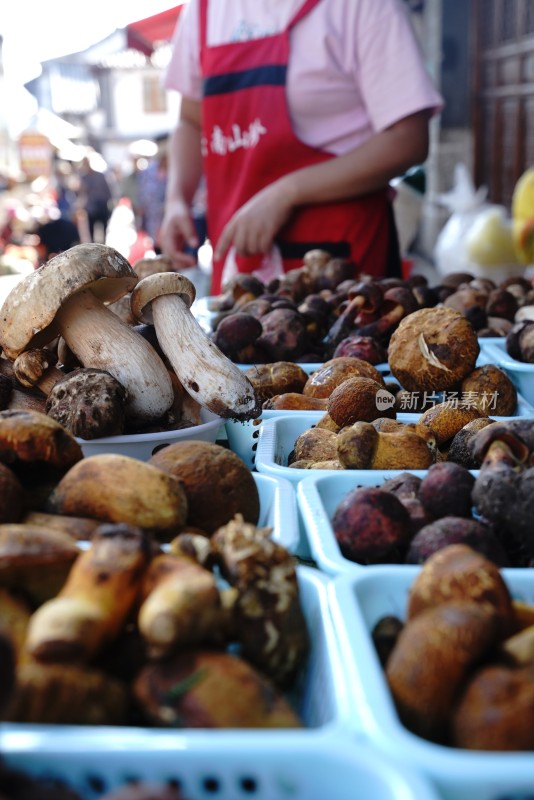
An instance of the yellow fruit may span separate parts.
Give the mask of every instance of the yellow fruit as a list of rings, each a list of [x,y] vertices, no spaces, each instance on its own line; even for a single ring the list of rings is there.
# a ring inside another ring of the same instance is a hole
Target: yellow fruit
[[[517,258],[515,250],[510,220],[506,218],[504,208],[495,206],[480,212],[467,234],[465,242],[467,255],[470,261],[476,264],[488,266],[512,264],[517,263]]]
[[[526,264],[534,264],[534,167],[529,167],[518,180],[514,189],[512,200],[513,238],[515,251],[520,262]]]
[[[526,220],[534,218],[534,167],[529,167],[518,180],[513,192],[511,213],[514,220]]]
[[[513,236],[515,249],[517,256],[521,263],[526,264],[534,264],[534,215],[530,219],[522,220],[515,220],[513,224]]]

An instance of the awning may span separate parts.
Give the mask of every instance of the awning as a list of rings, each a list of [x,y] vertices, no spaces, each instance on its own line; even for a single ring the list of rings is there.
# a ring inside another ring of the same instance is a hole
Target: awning
[[[181,11],[184,6],[184,1],[182,3],[172,8],[147,18],[131,23],[125,28],[128,48],[135,49],[143,53],[147,56],[151,55],[154,49],[157,44],[170,41],[174,32],[177,21]]]

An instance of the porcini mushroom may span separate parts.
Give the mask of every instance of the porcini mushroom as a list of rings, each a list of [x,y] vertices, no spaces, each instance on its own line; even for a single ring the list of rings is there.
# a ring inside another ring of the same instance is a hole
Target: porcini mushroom
[[[96,519],[106,522],[136,526],[152,533],[160,541],[173,539],[186,521],[188,509],[187,498],[181,480],[152,465],[129,456],[112,453],[101,453],[83,459],[68,470],[55,487],[49,498],[48,512]]]
[[[434,460],[433,452],[425,439],[406,427],[394,432],[378,432],[372,424],[364,421],[359,421],[346,427],[337,435],[336,442],[337,456],[341,463],[348,469],[372,469],[393,470],[428,469]]]
[[[18,382],[23,386],[30,389],[37,388],[45,394],[48,394],[57,381],[64,377],[64,373],[56,366],[57,362],[57,357],[52,351],[45,348],[34,348],[23,351],[16,359],[13,364],[14,375]]]
[[[173,395],[171,381],[164,363],[150,345],[106,306],[130,291],[137,282],[137,277],[127,260],[115,249],[101,244],[92,243],[77,245],[63,252],[26,277],[15,286],[5,300],[1,310],[0,345],[9,359],[14,360],[26,349],[41,347],[60,334],[83,366],[106,370],[124,386],[128,394],[126,414],[129,420],[147,421],[161,417],[172,405]]]
[[[159,343],[185,390],[203,406],[219,416],[244,421],[258,416],[261,408],[251,383],[241,370],[221,352],[203,329],[190,311],[190,307],[196,296],[195,287],[189,279],[179,273],[161,273],[145,277],[133,289],[131,295],[131,306],[134,316],[141,322],[154,325]]]

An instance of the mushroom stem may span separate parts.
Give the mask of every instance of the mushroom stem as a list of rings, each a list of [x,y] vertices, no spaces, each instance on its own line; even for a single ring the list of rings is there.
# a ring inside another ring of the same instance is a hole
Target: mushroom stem
[[[109,309],[90,290],[83,290],[76,293],[64,302],[56,317],[59,330],[68,346],[84,366],[107,370],[127,391],[126,417],[131,421],[159,419],[173,404],[173,391],[171,381],[166,367],[151,345]]]
[[[202,405],[214,413],[226,418],[247,419],[257,413],[257,403],[252,387],[242,371],[225,356],[203,330],[179,295],[162,295],[152,300],[152,314],[157,337],[162,349],[187,392]]]

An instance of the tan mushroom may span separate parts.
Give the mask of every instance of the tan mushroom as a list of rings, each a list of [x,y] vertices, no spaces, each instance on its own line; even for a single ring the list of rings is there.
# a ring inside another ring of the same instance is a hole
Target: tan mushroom
[[[388,349],[388,359],[391,371],[402,387],[409,392],[426,391],[443,391],[453,388],[475,368],[475,363],[480,351],[480,347],[476,333],[469,321],[459,312],[451,308],[440,306],[432,308],[422,308],[403,318],[392,335]]]
[[[95,243],[77,245],[56,256],[39,269],[28,275],[14,287],[4,302],[1,312],[0,344],[8,358],[13,360],[27,349],[42,347],[60,334],[83,366],[107,370],[128,392],[127,418],[135,422],[160,418],[172,406],[173,394],[168,371],[153,347],[106,306],[130,291],[136,285],[137,277],[127,260],[116,249]]]
[[[244,421],[258,416],[261,408],[252,385],[242,371],[226,357],[210,338],[189,310],[196,294],[194,285],[185,276],[175,273],[160,273],[147,276],[136,285],[131,294],[131,306],[135,317],[141,322],[154,325],[160,346],[187,392],[203,406],[219,416]]]
[[[160,540],[171,540],[186,521],[188,508],[187,499],[182,482],[177,478],[152,465],[134,458],[118,454],[106,453],[87,457],[70,469],[57,484],[49,499],[49,508],[53,513],[98,519],[106,522],[131,524],[152,532]]]
[[[434,455],[431,448],[425,439],[421,437],[407,427],[389,432],[378,431],[371,423],[360,421],[343,429],[337,436],[337,456],[341,463],[348,469],[376,469],[389,470],[427,469],[434,462]]]
[[[453,404],[446,401],[431,407],[420,416],[416,424],[416,431],[421,435],[426,435],[430,432],[434,437],[437,444],[440,448],[453,439],[454,437],[464,426],[483,415],[474,405],[469,407]]]

